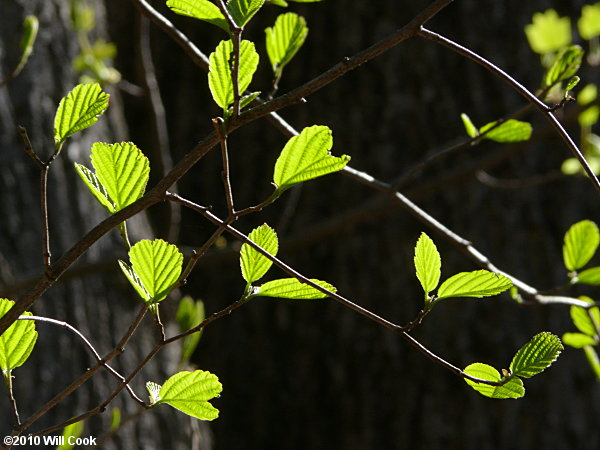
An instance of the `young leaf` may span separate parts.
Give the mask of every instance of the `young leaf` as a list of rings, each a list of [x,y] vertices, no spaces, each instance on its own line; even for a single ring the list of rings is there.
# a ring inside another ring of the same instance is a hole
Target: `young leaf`
[[[266,28],[266,46],[272,69],[276,76],[280,76],[285,65],[289,63],[303,44],[308,33],[308,29],[304,18],[294,13],[290,12],[278,16],[273,27]]]
[[[327,295],[304,283],[295,278],[289,278],[270,281],[265,283],[253,292],[251,296],[259,296],[280,298],[287,299],[317,299],[326,298]],[[331,292],[336,292],[336,288],[327,282],[315,279],[310,280]]]
[[[529,378],[541,372],[551,365],[557,358],[563,349],[563,345],[558,337],[548,332],[542,332],[535,336],[516,353],[510,365],[510,371],[515,375]]]
[[[244,27],[249,21],[264,4],[265,0],[229,0],[227,4],[227,8],[234,22],[240,27]]]
[[[582,348],[586,346],[591,346],[598,345],[594,337],[581,333],[575,333],[569,332],[571,333],[563,333],[562,340],[565,345],[575,348]]]
[[[580,81],[580,77],[578,76],[574,76],[570,78],[565,88],[565,96],[578,85]]]
[[[600,360],[595,350],[592,346],[584,346],[583,349],[585,353],[587,360],[595,375],[598,380],[600,380]]]
[[[93,172],[81,164],[75,163],[75,167],[79,175],[97,200],[103,206],[112,214],[116,211],[115,206],[111,201],[106,190],[94,172]]]
[[[312,126],[303,129],[300,135],[292,137],[286,144],[275,164],[273,180],[279,191],[285,190],[298,183],[321,176],[338,171],[344,168],[350,159],[346,154],[336,158],[329,153],[333,143],[331,130],[325,126]]]
[[[210,23],[219,27],[229,33],[229,26],[225,18],[217,6],[209,0],[167,0],[167,5],[171,10],[177,14],[195,18]]]
[[[597,306],[588,309],[577,306],[570,306],[570,316],[574,324],[580,332],[590,336],[594,336],[598,334],[596,326],[600,327],[600,311]],[[593,303],[593,301],[587,297],[580,297],[581,300]]]
[[[470,138],[474,138],[478,136],[479,132],[477,128],[472,122],[468,115],[464,113],[462,113],[460,117],[463,123],[465,130]]]
[[[117,260],[122,271],[130,283],[134,288],[138,294],[145,302],[149,302],[152,298],[144,286],[142,282],[138,276],[132,268],[126,263],[121,260]]]
[[[512,286],[512,281],[503,275],[490,272],[486,270],[479,270],[470,272],[462,272],[455,275],[443,282],[438,291],[437,296],[437,300],[453,297],[484,297],[496,295],[508,289]]]
[[[146,382],[146,387],[149,394],[149,399],[150,405],[154,405],[161,400],[160,393],[162,386],[157,383],[151,381],[147,381],[149,382]]]
[[[243,95],[240,99],[240,110],[244,108],[254,101],[261,93],[261,91],[257,91],[246,95]],[[233,108],[231,105],[228,109],[228,113],[230,116],[233,112]]]
[[[598,87],[592,83],[588,83],[584,88],[580,90],[577,96],[577,103],[581,105],[586,105],[594,101],[598,96]]]
[[[581,16],[578,22],[579,33],[583,39],[590,40],[600,35],[600,2],[593,5],[584,5],[582,8]]]
[[[525,32],[530,45],[533,51],[540,54],[544,54],[558,50],[570,44],[571,40],[571,25],[569,17],[559,17],[557,13],[554,9],[549,9],[542,13],[535,13],[533,16],[533,23],[525,26]]]
[[[260,253],[245,242],[242,246],[240,253],[240,264],[243,277],[247,283],[252,283],[262,278],[272,265],[272,261]],[[251,232],[248,237],[255,243],[272,255],[276,257],[278,250],[278,240],[276,232],[265,223]]]
[[[286,1],[282,0],[267,0],[267,4],[268,3],[272,5],[283,7],[287,7],[288,5],[288,3]],[[294,0],[289,0],[292,1]]]
[[[230,60],[233,49],[232,40],[221,41],[214,52],[209,56],[209,71],[208,75],[209,85],[214,101],[226,111],[229,105],[234,102],[234,98],[232,76],[230,66]],[[238,73],[238,87],[240,95],[247,89],[257,68],[259,60],[259,56],[255,49],[254,45],[251,41],[242,40],[240,44],[240,61]]]
[[[109,199],[114,206],[116,212],[121,210],[141,197],[144,193],[149,177],[149,161],[133,143],[128,142],[109,144],[97,142],[93,144],[91,151],[91,160],[96,172],[96,177],[108,194]],[[99,197],[92,191],[97,198]]]
[[[581,112],[578,117],[578,121],[581,127],[584,128],[591,127],[597,123],[599,119],[600,115],[600,109],[597,105],[593,105]]]
[[[10,376],[9,372],[20,366],[27,360],[36,342],[38,334],[35,330],[35,323],[31,320],[16,320],[0,337],[0,368],[4,374]],[[8,299],[0,298],[0,319],[13,307],[14,302]],[[26,312],[22,315],[33,315],[29,312]]]
[[[569,271],[575,271],[586,265],[595,253],[600,242],[600,233],[596,224],[589,220],[583,220],[571,226],[565,234],[563,248],[563,258],[565,266]]]
[[[189,296],[184,296],[180,302],[176,314],[176,319],[178,323],[180,332],[185,332],[199,325],[205,318],[205,310],[204,303],[200,300],[195,301]],[[192,355],[197,347],[203,331],[201,330],[185,337],[183,341],[180,360],[180,364],[187,365]]]
[[[85,421],[82,420],[68,425],[63,429],[62,438],[63,443],[57,446],[55,450],[71,450],[75,447],[77,439],[81,436],[84,430]]]
[[[503,122],[495,128],[493,128],[497,122],[491,122],[481,127],[479,131],[483,138],[502,143],[507,143],[524,141],[529,140],[532,132],[532,127],[530,123],[512,119],[510,119]]]
[[[73,134],[90,126],[97,122],[99,116],[107,109],[109,100],[109,95],[103,91],[99,84],[95,83],[93,84],[81,84],[77,86],[65,97],[61,100],[57,110],[54,122],[54,138],[56,143],[62,143]]]
[[[499,399],[514,398],[524,397],[525,391],[522,380],[517,377],[513,377],[505,383],[498,386],[494,386],[482,383],[478,383],[465,378],[465,382],[478,392],[487,397]],[[495,382],[501,381],[500,373],[494,367],[481,363],[473,363],[466,367],[463,372],[469,375],[485,380]]]
[[[562,50],[557,56],[554,62],[545,74],[543,86],[545,88],[552,86],[561,81],[570,78],[576,74],[581,64],[584,53],[583,49],[578,45],[573,45]]]
[[[434,243],[425,233],[421,233],[416,245],[415,250],[414,262],[417,276],[426,294],[435,289],[438,285],[441,273],[441,258]]]
[[[213,420],[218,417],[219,411],[211,405],[208,401],[218,396],[222,390],[222,386],[217,377],[209,372],[200,370],[190,372],[186,371],[177,373],[169,378],[162,386],[160,390],[158,404],[164,403],[168,404],[184,413],[201,420]]]

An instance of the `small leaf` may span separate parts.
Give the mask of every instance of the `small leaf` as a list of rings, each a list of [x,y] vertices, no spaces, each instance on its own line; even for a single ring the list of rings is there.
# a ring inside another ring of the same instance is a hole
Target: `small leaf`
[[[532,127],[530,123],[512,119],[510,119],[503,122],[495,128],[493,128],[497,123],[497,121],[491,122],[481,127],[479,131],[483,138],[502,143],[507,143],[524,141],[529,140],[532,132]]]
[[[230,60],[233,49],[233,45],[231,40],[221,41],[214,52],[209,56],[209,73],[208,75],[209,85],[214,101],[226,111],[229,105],[234,102],[234,98],[232,76],[230,66]],[[259,60],[259,56],[253,43],[243,39],[240,44],[240,61],[238,73],[238,87],[240,95],[247,89],[257,68]]]
[[[600,267],[594,267],[581,271],[577,276],[577,283],[584,284],[599,286],[600,284]]]
[[[438,285],[441,273],[441,258],[434,243],[425,233],[421,233],[416,245],[415,250],[414,262],[416,270],[416,274],[426,294],[435,289]]]
[[[140,297],[146,302],[151,301],[151,296],[145,288],[142,282],[138,276],[132,268],[126,263],[120,260],[118,260],[119,265],[122,271],[130,283],[134,288]]]
[[[63,430],[62,437],[63,437],[62,441],[63,443],[57,446],[55,450],[69,450],[74,449],[78,438],[83,434],[85,422],[83,420],[67,425]]]
[[[285,65],[287,65],[304,43],[308,33],[308,29],[304,18],[294,13],[290,12],[278,16],[273,27],[266,28],[266,47],[273,71],[276,75],[280,75]]]
[[[258,91],[245,95],[240,98],[240,110],[244,108],[254,101],[261,93],[261,91]],[[228,107],[228,113],[230,116],[233,112],[233,106]]]
[[[565,266],[569,271],[575,271],[586,265],[595,253],[600,242],[600,233],[596,224],[589,220],[583,220],[571,226],[565,234],[563,248],[563,258]]]
[[[587,360],[597,379],[600,380],[600,360],[594,348],[590,346],[583,347]]]
[[[598,345],[594,337],[581,333],[574,333],[570,332],[568,333],[564,333],[562,337],[562,342],[566,345],[575,348],[582,348],[586,346],[591,346]]]
[[[86,167],[75,162],[75,167],[79,175],[91,192],[101,205],[105,207],[111,214],[116,211],[115,206],[110,200],[107,191],[94,173]]]
[[[594,101],[598,96],[598,89],[596,85],[592,83],[586,85],[583,89],[580,90],[577,96],[577,100],[578,104],[582,105],[586,105]]]
[[[591,127],[597,123],[599,119],[600,115],[600,109],[597,105],[593,105],[581,112],[578,117],[578,122],[582,128]]]
[[[219,27],[229,33],[229,26],[225,18],[217,6],[208,0],[167,0],[167,5],[171,10],[177,14],[195,18],[210,23]]]
[[[580,81],[580,77],[578,76],[573,76],[568,82],[565,89],[565,95],[566,95],[577,86]]]
[[[304,283],[295,278],[289,278],[270,281],[265,283],[253,292],[251,296],[259,296],[280,298],[287,299],[317,299],[326,298],[327,295]],[[327,282],[315,279],[309,280],[334,293],[336,292],[336,288]]]
[[[227,4],[227,8],[234,22],[240,27],[244,27],[249,21],[264,4],[265,0],[229,0]]]
[[[283,7],[287,7],[288,5],[288,3],[286,1],[282,0],[267,0],[267,4],[268,3],[272,5]],[[294,0],[289,0],[292,1]]]
[[[162,386],[157,383],[151,381],[147,381],[149,382],[146,382],[146,387],[149,394],[149,402],[151,406],[157,403],[161,400],[160,393]]]
[[[0,337],[0,368],[4,374],[10,376],[9,372],[25,363],[32,351],[37,339],[38,334],[35,329],[35,323],[31,320],[16,320]],[[0,319],[14,306],[14,301],[2,298],[0,298]],[[26,312],[22,315],[31,316],[31,312]]]
[[[250,284],[262,278],[272,265],[272,261],[268,258],[260,253],[248,244],[244,243],[240,252],[240,263],[243,278]],[[276,256],[278,251],[278,240],[276,232],[266,224],[264,224],[255,229],[248,235],[249,239],[265,250],[273,256]]]
[[[471,138],[476,138],[479,134],[479,132],[477,128],[472,122],[468,115],[464,113],[461,114],[461,119],[468,136]]]
[[[298,183],[338,171],[344,168],[350,159],[346,154],[336,158],[329,153],[333,143],[331,130],[325,126],[312,126],[303,129],[300,135],[292,137],[286,144],[275,164],[274,174],[273,178],[278,190],[283,191]]]
[[[482,383],[478,383],[465,378],[465,382],[478,392],[487,397],[499,399],[514,398],[519,398],[524,396],[525,390],[521,379],[517,377],[513,377],[504,384],[498,386],[494,386]],[[502,380],[500,373],[493,367],[483,363],[473,363],[466,367],[463,372],[471,376],[479,378],[488,381],[497,382]]]
[[[186,296],[181,299],[176,313],[176,317],[179,327],[179,332],[185,332],[199,325],[205,318],[205,310],[204,303],[200,300],[194,301],[190,296]],[[187,336],[183,340],[181,355],[181,364],[187,365],[195,350],[203,333],[203,329]]]
[[[443,282],[438,291],[437,300],[452,297],[483,297],[496,295],[508,289],[512,286],[512,281],[503,275],[490,272],[486,270],[478,270],[470,272],[462,272],[455,275]]]
[[[546,88],[550,87],[563,80],[570,78],[576,74],[581,64],[584,53],[583,49],[578,45],[573,45],[564,49],[559,53],[551,66],[546,73],[544,80],[543,87]]]
[[[578,27],[581,37],[586,40],[590,40],[600,35],[600,2],[593,5],[584,5],[582,8],[581,16],[578,22]]]
[[[574,324],[579,331],[590,336],[596,336],[598,332],[596,326],[600,327],[600,312],[598,307],[593,307],[588,309],[577,306],[570,306],[570,316]],[[580,299],[587,302],[594,303],[589,297],[582,296]]]
[[[169,378],[162,386],[160,390],[160,399],[157,403],[165,403],[193,417],[203,420],[213,420],[218,417],[219,411],[211,405],[208,401],[218,396],[222,390],[222,386],[217,377],[209,372],[200,370],[191,372],[185,371],[177,373]]]
[[[109,100],[109,95],[103,91],[99,84],[96,83],[92,84],[81,84],[77,86],[65,97],[61,101],[57,110],[54,122],[54,138],[57,143],[62,143],[69,137],[75,133],[88,127],[96,123],[100,115],[107,109]]]
[[[535,336],[516,353],[510,365],[510,369],[513,374],[522,377],[531,377],[541,372],[551,365],[557,358],[564,347],[558,337],[548,332],[542,332]]]
[[[91,151],[91,160],[96,172],[97,179],[104,186],[111,202],[115,207],[115,211],[119,211],[143,196],[149,177],[149,162],[146,156],[131,142],[109,144],[97,142],[93,144]]]
[[[535,13],[531,24],[525,26],[525,32],[530,45],[533,51],[540,54],[544,54],[558,50],[570,44],[571,42],[571,25],[569,17],[559,17],[557,13],[554,9],[549,9],[542,13]]]

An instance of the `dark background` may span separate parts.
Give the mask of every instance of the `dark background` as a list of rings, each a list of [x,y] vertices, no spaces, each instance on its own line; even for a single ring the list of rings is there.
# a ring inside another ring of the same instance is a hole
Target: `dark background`
[[[567,349],[551,369],[526,383],[525,399],[496,401],[481,397],[461,380],[411,348],[400,337],[330,300],[303,302],[258,299],[206,329],[193,363],[218,375],[225,388],[220,399],[212,401],[222,415],[208,427],[162,406],[124,429],[105,448],[190,448],[200,440],[202,448],[228,449],[299,448],[381,449],[434,448],[476,449],[567,448],[596,449],[600,444],[597,423],[600,389],[581,352]],[[385,181],[396,179],[424,158],[465,138],[459,115],[465,111],[478,125],[509,115],[526,104],[511,88],[472,62],[425,40],[414,37],[308,98],[306,104],[288,108],[281,113],[297,130],[318,123],[334,130],[334,155],[350,154],[352,166]],[[527,114],[535,130],[530,144],[509,146],[486,142],[431,166],[402,188],[404,193],[455,232],[468,239],[502,269],[542,290],[566,282],[561,250],[563,232],[573,223],[586,218],[598,221],[598,199],[589,181],[582,177],[556,177],[550,182],[511,189],[492,187],[479,181],[482,170],[499,179],[527,180],[556,171],[569,152],[538,113]],[[337,173],[294,189],[262,213],[243,218],[235,226],[247,233],[265,221],[277,230],[281,244],[280,257],[305,274],[332,282],[345,297],[394,322],[407,323],[419,311],[422,296],[412,263],[415,241],[423,230],[434,239],[442,255],[442,277],[479,267],[387,198]],[[6,74],[16,61],[20,21],[28,12],[40,15],[41,29],[35,53],[23,74],[0,92],[1,278],[7,297],[17,298],[27,280],[41,272],[36,169],[23,153],[13,125],[26,125],[37,151],[50,152],[52,119],[59,100],[77,81],[70,62],[79,51],[69,24],[67,1],[2,0],[0,67]],[[477,360],[499,368],[507,367],[514,352],[538,331],[547,330],[559,335],[572,329],[566,306],[523,307],[503,295],[487,300],[450,301],[437,307],[412,334],[430,349],[461,368]],[[150,158],[154,180],[159,178],[161,151],[148,95],[134,96],[112,85],[110,113],[70,142],[50,174],[52,250],[58,256],[105,215],[74,174],[72,161],[86,161],[92,141],[133,140]],[[306,18],[310,31],[305,45],[285,71],[280,90],[287,92],[402,26],[430,2],[358,1],[327,0],[322,3],[289,6]],[[427,26],[482,54],[534,91],[543,75],[538,56],[529,49],[523,30],[533,13],[552,7],[576,21],[583,2],[456,0]],[[71,322],[104,351],[120,336],[137,309],[134,294],[116,268],[115,257],[124,258],[116,232],[96,244],[76,267],[94,274],[68,276],[36,303],[32,311]],[[156,73],[166,114],[169,154],[176,162],[211,130],[210,119],[220,113],[209,93],[206,76],[163,32],[150,25],[150,37]],[[60,330],[39,326],[40,339],[30,361],[15,372],[19,405],[25,418],[92,362],[76,342]],[[269,194],[273,165],[286,139],[264,119],[235,132],[230,139],[233,193],[237,207],[259,203]],[[238,243],[228,236],[224,247],[209,252],[180,293],[204,299],[208,312],[217,311],[239,298],[244,286],[239,270]],[[129,83],[145,86],[139,46],[141,18],[131,2],[111,0],[97,3],[97,35],[115,42],[119,51],[115,66]],[[225,216],[220,153],[214,149],[178,184],[179,193]],[[115,383],[103,374],[35,426],[50,426],[96,405]],[[244,35],[255,43],[262,60],[251,87],[267,92],[271,76],[264,45],[264,31],[283,10],[269,5],[254,18]],[[172,14],[160,1],[152,3],[208,55],[225,35],[216,27]],[[187,252],[203,244],[215,227],[193,213],[183,211],[176,243]],[[150,209],[148,219],[130,226],[136,238],[175,237],[168,229],[173,211],[161,206]],[[145,380],[162,381],[176,370],[177,349],[167,349],[135,379],[134,389],[142,396]],[[132,368],[157,337],[149,319],[117,366],[124,372]],[[98,436],[109,422],[107,414],[90,420],[84,435]],[[137,408],[124,393],[115,402],[127,413]],[[598,81],[598,69],[582,71],[584,81]],[[165,305],[165,319],[172,318],[177,297]],[[0,399],[1,417],[10,418],[5,397]],[[563,117],[572,136],[578,136],[577,124]],[[282,276],[274,267],[266,278]]]

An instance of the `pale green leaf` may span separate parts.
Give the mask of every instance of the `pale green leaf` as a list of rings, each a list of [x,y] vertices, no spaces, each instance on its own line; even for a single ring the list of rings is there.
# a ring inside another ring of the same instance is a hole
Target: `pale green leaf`
[[[248,244],[243,243],[240,253],[240,264],[243,278],[250,284],[262,278],[272,265],[272,261],[268,258],[260,253]],[[273,256],[276,256],[278,251],[278,240],[276,232],[266,224],[264,224],[255,229],[248,235],[249,239],[265,250]]]
[[[477,128],[472,122],[468,115],[464,113],[462,113],[460,117],[463,123],[465,130],[470,138],[474,138],[478,136],[479,132]]]
[[[584,284],[599,286],[600,284],[600,267],[594,267],[581,271],[577,276],[577,283]]]
[[[150,297],[150,301],[154,303],[164,299],[173,285],[177,282],[182,270],[183,256],[176,246],[168,243],[161,239],[151,240],[141,240],[129,249],[129,255],[132,269],[139,278],[144,288],[148,293]]]
[[[233,45],[231,40],[221,41],[214,52],[209,56],[209,71],[208,75],[209,85],[214,101],[226,111],[229,105],[234,102],[234,97],[232,77],[230,65],[230,60],[233,49]],[[259,60],[259,56],[255,49],[254,45],[251,41],[242,40],[240,44],[240,62],[238,72],[238,87],[240,95],[247,89],[257,68]]]
[[[595,253],[600,243],[600,233],[596,224],[589,220],[583,220],[571,226],[564,236],[563,253],[563,258],[565,266],[569,271],[575,271],[586,265]]]
[[[593,337],[586,334],[569,332],[570,333],[564,333],[562,337],[562,342],[566,345],[575,348],[582,348],[586,346],[590,346],[597,345],[596,341]]]
[[[280,75],[284,66],[289,63],[303,44],[308,34],[308,29],[304,18],[294,13],[290,12],[278,16],[273,27],[266,28],[266,47],[273,71],[276,75]]]
[[[169,378],[162,386],[160,393],[160,399],[158,403],[166,403],[183,412],[189,415],[202,420],[215,420],[220,412],[207,401],[219,396],[222,390],[222,386],[217,377],[209,372],[200,370],[191,372],[186,371],[177,373]]]
[[[586,40],[590,40],[600,35],[600,2],[593,5],[584,5],[582,8],[581,16],[578,22],[578,27],[581,37]]]
[[[115,206],[115,210],[119,211],[140,198],[144,193],[149,177],[149,161],[133,143],[128,142],[109,144],[97,142],[93,144],[91,151],[91,160],[96,172],[96,176],[107,192],[110,200]]]
[[[470,272],[462,272],[455,275],[443,282],[438,291],[437,296],[437,300],[453,297],[483,297],[496,295],[508,289],[512,286],[512,281],[503,275],[490,272],[486,270],[479,270]]]
[[[219,27],[229,33],[229,26],[225,18],[217,6],[209,0],[167,0],[166,4],[172,11],[178,14],[198,19],[210,23]]]
[[[569,17],[559,17],[557,13],[554,9],[549,9],[544,12],[534,13],[532,21],[534,23],[525,26],[525,32],[530,45],[533,51],[540,54],[544,54],[558,50],[570,44],[572,39],[571,32],[571,25]]]
[[[75,167],[79,175],[91,192],[101,205],[105,207],[111,214],[116,211],[115,206],[110,200],[107,191],[94,173],[86,167],[75,162]]]
[[[578,76],[574,76],[570,78],[565,88],[565,95],[566,95],[578,85],[580,81],[580,77]]]
[[[6,374],[25,363],[32,351],[37,339],[38,334],[35,329],[35,323],[31,320],[16,320],[0,337],[0,369]],[[9,300],[4,298],[0,298],[0,319],[14,306],[14,301]],[[31,312],[26,312],[21,315],[31,316]]]
[[[481,127],[479,131],[483,138],[502,143],[507,143],[524,141],[529,140],[532,132],[532,125],[526,122],[513,119],[509,119],[501,123],[497,127],[493,128],[497,123],[497,121],[491,122]]]
[[[588,309],[577,306],[570,306],[570,316],[574,324],[579,331],[590,336],[594,336],[598,334],[598,330],[597,327],[600,327],[600,312],[598,307],[593,307]],[[579,299],[591,303],[595,303],[588,297],[583,296]]]
[[[140,297],[146,302],[151,301],[151,296],[145,288],[142,282],[138,276],[131,267],[126,263],[120,260],[118,260],[119,265],[122,271],[130,283],[134,288]]]
[[[261,93],[261,91],[257,91],[246,95],[243,95],[240,99],[240,110],[244,108],[254,101]],[[232,115],[233,111],[233,107],[231,105],[228,109],[228,114]]]
[[[266,0],[229,0],[227,3],[227,8],[234,22],[240,27],[244,27],[263,5]]]
[[[598,380],[600,380],[600,360],[597,353],[594,348],[595,347],[589,346],[584,346],[583,349],[585,353],[587,360],[595,375]]]
[[[62,433],[63,439],[63,443],[57,446],[55,450],[70,450],[75,448],[77,440],[82,434],[84,430],[84,426],[85,422],[83,420],[68,425],[64,428]]]
[[[298,183],[341,170],[346,166],[350,159],[346,154],[336,158],[329,153],[333,143],[331,130],[325,126],[312,126],[303,129],[300,135],[292,137],[285,146],[276,162],[273,179],[279,191],[283,191]]]
[[[598,89],[596,85],[592,83],[586,85],[583,89],[580,90],[577,96],[577,100],[578,104],[582,105],[586,105],[594,101],[598,96]]]
[[[266,0],[268,4],[269,4],[282,7],[287,7],[288,5],[288,3],[286,1],[282,0]],[[294,0],[289,0],[292,1]]]
[[[151,381],[147,381],[146,383],[146,387],[149,394],[149,402],[151,406],[157,403],[161,400],[160,393],[162,386],[157,383]]]
[[[57,110],[54,122],[54,139],[58,144],[62,142],[75,133],[88,127],[96,123],[100,115],[107,109],[109,100],[109,95],[103,91],[99,84],[94,83],[92,84],[81,84],[77,86],[65,97],[61,100]]]
[[[535,336],[516,353],[510,365],[510,371],[515,375],[529,378],[541,372],[551,365],[556,360],[563,349],[563,345],[558,337],[548,332],[542,332]]]
[[[438,285],[441,273],[441,258],[434,243],[425,233],[421,233],[416,245],[415,250],[414,262],[417,276],[426,294],[435,289]]]
[[[498,386],[494,386],[482,383],[478,383],[465,378],[465,382],[478,392],[487,397],[499,399],[514,398],[519,398],[524,396],[525,390],[521,379],[517,377],[513,377],[503,384]],[[502,380],[499,372],[493,367],[483,363],[473,363],[466,367],[463,372],[471,376],[488,381],[497,382]]]
[[[584,53],[583,49],[578,45],[573,45],[564,49],[558,54],[553,63],[546,73],[544,80],[543,87],[546,88],[550,87],[563,80],[570,78],[576,74],[581,64]]]
[[[593,105],[581,112],[578,117],[578,121],[581,127],[583,128],[587,127],[591,127],[597,123],[600,117],[600,107],[597,105]]]
[[[189,296],[184,296],[180,302],[176,314],[176,319],[178,323],[180,332],[185,332],[199,325],[205,318],[205,310],[204,303],[200,300],[195,301]],[[200,339],[204,330],[200,330],[187,336],[183,340],[181,355],[181,363],[187,364],[198,345]]]
[[[303,283],[295,278],[289,278],[285,279],[280,279],[267,282],[253,291],[252,296],[258,296],[271,297],[289,299],[317,299],[326,298],[327,295],[308,285]],[[336,293],[336,288],[327,282],[315,279],[309,279],[313,282],[333,293]]]

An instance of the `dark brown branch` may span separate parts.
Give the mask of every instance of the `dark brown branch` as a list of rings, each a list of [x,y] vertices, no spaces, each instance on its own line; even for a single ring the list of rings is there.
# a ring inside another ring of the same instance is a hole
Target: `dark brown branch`
[[[226,203],[228,214],[228,220],[232,221],[236,219],[236,215],[233,200],[229,166],[229,160],[227,138],[226,132],[223,129],[224,124],[222,118],[214,118],[212,122],[220,142],[223,169],[221,175],[225,191]]]

